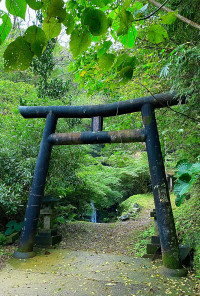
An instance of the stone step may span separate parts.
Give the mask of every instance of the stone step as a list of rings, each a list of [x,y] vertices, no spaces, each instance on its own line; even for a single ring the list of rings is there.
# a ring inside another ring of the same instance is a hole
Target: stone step
[[[160,245],[160,237],[158,236],[151,236],[151,243],[153,244]]]
[[[38,235],[41,236],[49,237],[52,236],[56,236],[57,234],[57,229],[41,229],[38,231]]]
[[[160,248],[160,244],[147,244],[147,254],[155,254],[158,249]]]
[[[51,236],[37,235],[35,241],[35,245],[39,247],[45,247],[52,246],[58,243],[62,240],[62,236],[61,235]]]

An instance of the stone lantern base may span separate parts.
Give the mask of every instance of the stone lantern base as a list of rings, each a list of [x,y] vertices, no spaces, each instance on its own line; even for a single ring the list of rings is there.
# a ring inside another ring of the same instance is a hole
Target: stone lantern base
[[[58,243],[62,240],[62,236],[57,234],[57,229],[41,229],[40,231],[39,229],[38,235],[36,237],[35,241],[35,245],[39,247],[47,247],[52,246]]]

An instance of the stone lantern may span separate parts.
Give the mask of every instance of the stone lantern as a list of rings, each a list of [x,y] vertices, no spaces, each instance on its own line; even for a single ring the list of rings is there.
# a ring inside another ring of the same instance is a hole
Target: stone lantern
[[[40,215],[43,221],[43,226],[39,231],[37,236],[36,237],[35,242],[36,246],[43,247],[53,246],[54,245],[60,242],[62,238],[61,235],[57,235],[57,229],[52,227],[52,215],[55,204],[59,201],[55,198],[49,195],[48,195],[44,197],[43,196],[41,209],[40,211]]]

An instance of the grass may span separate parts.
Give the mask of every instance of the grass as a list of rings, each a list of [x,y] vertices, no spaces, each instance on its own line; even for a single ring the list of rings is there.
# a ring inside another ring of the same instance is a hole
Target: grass
[[[145,208],[150,208],[151,210],[153,206],[154,208],[153,195],[152,193],[145,193],[147,194],[142,194],[134,195],[130,197],[124,201],[120,204],[120,209],[123,211],[129,211],[132,207],[134,203],[138,203],[140,205]]]

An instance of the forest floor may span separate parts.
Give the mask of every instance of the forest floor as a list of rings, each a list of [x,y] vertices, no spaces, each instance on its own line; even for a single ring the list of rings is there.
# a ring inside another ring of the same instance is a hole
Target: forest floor
[[[197,281],[191,273],[185,278],[171,278],[162,274],[161,269],[162,261],[157,259],[155,263],[149,259],[136,257],[135,247],[142,232],[151,225],[152,221],[149,217],[150,206],[143,208],[139,216],[136,220],[131,220],[122,222],[108,223],[72,222],[62,225],[62,231],[63,239],[60,245],[53,249],[39,249],[36,256],[27,260],[22,260],[11,258],[3,262],[5,266],[0,272],[0,281],[1,283],[0,296],[44,296],[48,295],[73,296],[86,296],[90,295],[105,296],[131,296],[138,295],[142,296],[149,295],[164,296],[162,295],[193,296],[200,295]],[[12,246],[8,251],[8,256],[12,250]]]

